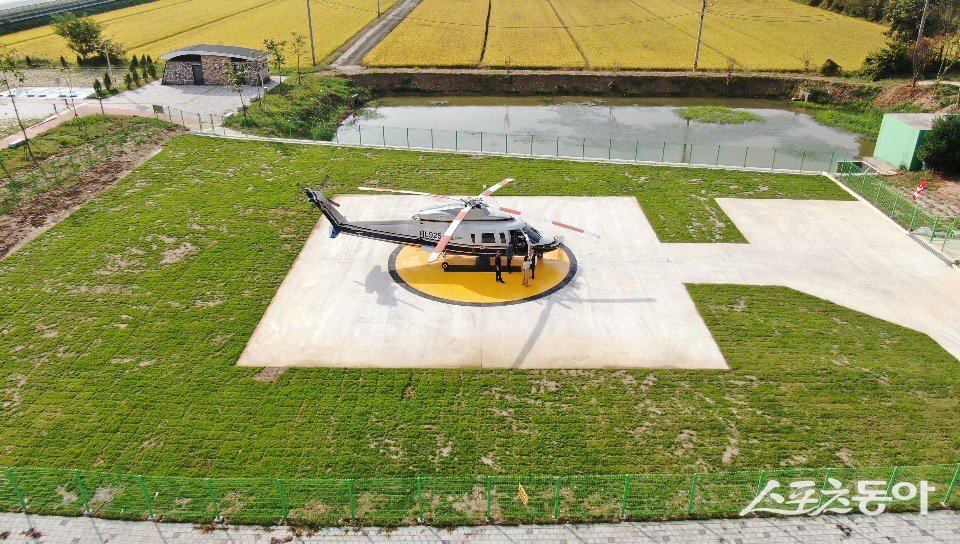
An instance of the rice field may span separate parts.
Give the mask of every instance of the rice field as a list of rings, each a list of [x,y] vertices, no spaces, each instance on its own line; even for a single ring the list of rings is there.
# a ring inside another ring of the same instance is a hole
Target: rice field
[[[702,3],[698,0],[531,0],[518,2],[503,0],[424,0],[365,60],[366,65],[382,67],[423,66],[543,67],[613,69],[691,69],[694,60]],[[785,0],[714,0],[708,7],[699,66],[707,70],[794,70],[817,69],[828,57],[847,69],[858,69],[866,55],[884,45],[884,26]]]
[[[159,0],[152,2],[92,16],[105,24],[105,35],[126,46],[132,54],[150,54],[155,58],[176,48],[197,43],[229,44],[250,47],[261,47],[264,39],[269,38],[289,40],[291,32],[309,34],[304,0]],[[312,8],[318,62],[331,54],[376,17],[376,0],[338,0],[334,2],[314,1]],[[46,26],[0,36],[0,45],[10,46],[25,55],[56,60],[62,55],[71,61],[76,58],[63,39],[53,33],[52,27]],[[395,0],[381,0],[381,6],[385,11]]]

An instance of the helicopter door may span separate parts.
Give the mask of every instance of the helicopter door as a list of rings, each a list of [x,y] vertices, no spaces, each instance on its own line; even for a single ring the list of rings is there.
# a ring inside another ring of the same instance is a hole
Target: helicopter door
[[[515,254],[525,254],[527,251],[527,244],[526,239],[523,234],[520,230],[511,230],[510,233],[510,243],[512,247]]]

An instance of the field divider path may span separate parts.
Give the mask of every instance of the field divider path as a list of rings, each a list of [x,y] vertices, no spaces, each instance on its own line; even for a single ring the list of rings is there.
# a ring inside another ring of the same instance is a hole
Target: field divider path
[[[338,68],[347,69],[360,67],[362,60],[420,4],[421,0],[405,0],[396,4],[383,15],[380,20],[370,28],[331,64]]]
[[[488,7],[485,22],[484,34],[482,43],[480,60],[479,65],[482,66],[484,65],[487,51],[487,46],[489,38],[490,25],[492,9],[492,0],[488,0]]]
[[[566,32],[583,58],[585,63],[585,68],[589,70],[592,66],[591,60],[578,40],[571,30],[552,0],[547,0],[548,3]]]

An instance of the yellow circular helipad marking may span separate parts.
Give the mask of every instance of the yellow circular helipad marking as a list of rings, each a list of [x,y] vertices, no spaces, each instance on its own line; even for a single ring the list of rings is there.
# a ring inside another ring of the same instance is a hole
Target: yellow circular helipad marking
[[[576,271],[576,260],[565,246],[544,255],[543,259],[537,261],[536,278],[531,280],[530,286],[523,286],[522,257],[514,257],[512,263],[516,270],[508,274],[504,261],[503,284],[495,282],[495,271],[473,271],[476,257],[452,256],[447,259],[450,268],[445,272],[440,262],[428,263],[429,253],[419,248],[408,246],[401,246],[393,253],[390,260],[389,271],[395,280],[412,292],[437,301],[463,305],[501,305],[518,303],[543,297],[561,288],[571,280]]]

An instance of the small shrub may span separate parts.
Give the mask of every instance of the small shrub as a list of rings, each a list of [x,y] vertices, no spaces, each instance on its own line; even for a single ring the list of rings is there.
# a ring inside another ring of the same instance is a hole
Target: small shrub
[[[937,119],[918,152],[918,157],[931,168],[945,174],[951,175],[960,173],[960,115],[951,115]]]
[[[112,90],[113,86],[113,83],[111,78],[109,74],[109,72],[105,72],[104,75],[103,80],[103,84],[106,90],[108,91]]]
[[[68,63],[64,56],[61,55],[59,61],[61,66],[65,68],[68,66]]]
[[[103,87],[99,79],[95,79],[93,86],[95,92],[98,97],[102,96],[103,92]]]
[[[133,86],[133,79],[130,73],[126,73],[124,76],[124,82],[127,89],[127,90],[131,90]]]
[[[840,65],[831,59],[827,59],[821,67],[820,70],[820,75],[828,77],[836,77],[841,75],[842,71]]]

